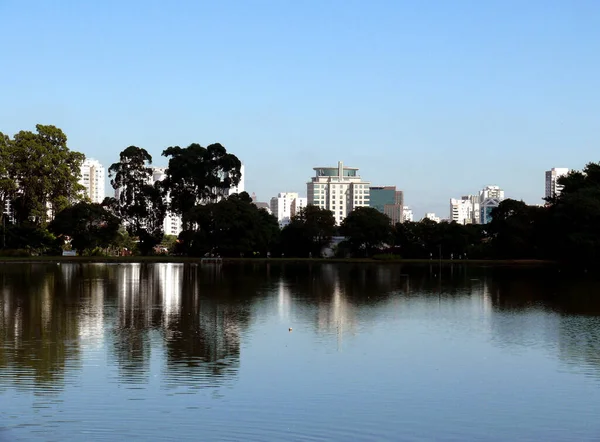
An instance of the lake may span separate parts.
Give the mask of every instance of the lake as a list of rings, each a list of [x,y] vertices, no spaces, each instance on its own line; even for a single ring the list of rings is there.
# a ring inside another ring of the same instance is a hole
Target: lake
[[[468,441],[579,441],[600,439],[600,283],[588,274],[566,276],[554,269],[527,269],[349,264],[1,264],[0,274],[0,441],[190,440],[257,441]]]

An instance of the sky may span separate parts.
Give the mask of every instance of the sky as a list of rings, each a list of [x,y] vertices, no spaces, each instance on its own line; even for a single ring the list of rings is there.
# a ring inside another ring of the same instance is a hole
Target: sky
[[[544,171],[552,167],[582,168],[587,162],[600,161],[600,2],[593,0],[411,0],[327,0],[153,1],[0,0],[0,131],[11,136],[20,130],[34,130],[36,124],[54,124],[67,134],[69,148],[101,161],[107,168],[129,144],[148,149],[156,166],[167,166],[161,151],[170,146],[221,143],[245,164],[246,190],[265,202],[279,192],[296,191],[304,195],[314,167],[343,164],[359,168],[361,177],[375,185],[394,185],[405,192],[405,203],[413,208],[416,220],[430,210],[447,218],[450,198],[477,192],[486,185],[501,185],[507,196],[537,205],[544,193]]]

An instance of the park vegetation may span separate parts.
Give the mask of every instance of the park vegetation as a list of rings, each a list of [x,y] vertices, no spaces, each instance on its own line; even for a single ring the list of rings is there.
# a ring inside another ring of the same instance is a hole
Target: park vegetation
[[[246,192],[230,195],[228,190],[240,182],[241,161],[218,143],[203,147],[196,142],[184,148],[177,146],[168,147],[161,154],[169,160],[163,180],[153,180],[152,157],[145,149],[135,146],[126,147],[109,169],[110,182],[116,194],[99,204],[90,202],[79,182],[80,170],[85,155],[68,149],[66,134],[54,126],[37,125],[35,131],[21,131],[12,137],[0,133],[0,204],[2,208],[1,247],[3,256],[58,255],[71,248],[81,255],[151,254],[164,253],[195,257],[212,256],[243,258],[264,257],[317,258],[325,255],[349,258],[402,259],[513,259],[579,262],[600,261],[600,163],[590,163],[581,171],[574,171],[558,180],[564,188],[560,194],[546,200],[544,205],[533,206],[507,198],[492,212],[492,221],[485,225],[461,225],[454,222],[434,222],[428,219],[391,225],[388,217],[373,208],[361,207],[349,213],[340,226],[336,226],[332,212],[310,205],[297,212],[284,228],[280,229],[276,218],[255,205]],[[178,237],[164,235],[164,219],[170,212],[181,216],[183,229]],[[342,239],[331,246],[334,236]]]

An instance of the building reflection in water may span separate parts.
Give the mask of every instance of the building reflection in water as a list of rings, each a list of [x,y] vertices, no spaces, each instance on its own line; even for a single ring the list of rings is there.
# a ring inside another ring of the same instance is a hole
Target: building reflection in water
[[[442,316],[477,321],[494,345],[525,351],[533,345],[542,345],[546,351],[557,355],[565,364],[595,376],[600,376],[600,312],[599,281],[579,277],[570,279],[544,273],[475,269],[463,266],[454,268],[348,265],[214,266],[187,264],[51,264],[13,264],[0,267],[0,386],[42,387],[48,392],[62,387],[67,372],[76,372],[82,365],[82,357],[105,359],[107,350],[110,366],[116,366],[120,383],[149,383],[152,370],[160,369],[162,386],[166,388],[218,386],[233,380],[238,373],[242,340],[254,317],[265,318],[277,315],[281,321],[309,324],[323,340],[335,339],[339,349],[348,344],[345,338],[377,325],[385,315],[401,321],[412,313],[422,314],[428,319]]]

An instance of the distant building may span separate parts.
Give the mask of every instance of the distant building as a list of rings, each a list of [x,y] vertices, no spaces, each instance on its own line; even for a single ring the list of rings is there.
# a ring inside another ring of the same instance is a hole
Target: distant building
[[[369,190],[370,182],[363,181],[358,173],[358,168],[346,167],[339,161],[337,167],[314,167],[315,175],[307,185],[307,203],[325,209],[330,210],[333,214],[337,225],[339,225],[351,211],[358,207],[367,207],[370,205]]]
[[[412,208],[411,210],[409,206],[403,206],[403,222],[413,222],[414,218]]]
[[[258,202],[257,199],[255,192],[252,192],[251,197],[253,204],[259,208],[260,209],[264,209],[270,214],[272,214],[271,207],[270,209],[270,204],[266,202]]]
[[[428,219],[438,223],[440,222],[440,218],[433,213],[434,212],[428,212],[430,213],[426,213],[423,219]]]
[[[568,174],[570,170],[567,168],[553,168],[550,170],[545,172],[545,198],[551,198],[560,195],[563,188],[563,186],[557,183],[558,177],[564,176]]]
[[[276,197],[271,198],[270,207],[272,214],[276,216],[278,220],[281,229],[290,223],[293,212],[299,211],[302,207],[306,206],[306,198],[300,198],[297,192],[282,192]]]
[[[84,185],[86,196],[90,199],[92,203],[102,203],[105,197],[105,186],[106,180],[105,169],[99,161],[89,158],[91,159],[85,159],[81,166],[79,184]]]
[[[504,200],[504,191],[497,186],[487,186],[479,192],[480,218],[480,224],[488,224],[491,220],[491,213],[494,208],[498,207],[501,201]]]
[[[293,200],[291,205],[290,212],[291,217],[293,217],[299,214],[301,210],[307,206],[307,198],[303,197],[298,197]]]
[[[403,221],[403,192],[396,190],[396,186],[385,186],[381,187],[369,187],[370,202],[369,205],[388,216],[392,225]]]
[[[242,164],[240,169],[241,177],[239,182],[238,185],[233,186],[229,189],[228,194],[229,195],[235,194],[237,193],[241,193],[245,191],[245,168],[244,164]]]
[[[480,221],[480,208],[479,197],[475,195],[466,195],[468,196],[463,196],[459,199],[450,198],[450,212],[449,221],[454,221],[460,224],[478,224]]]
[[[449,219],[460,224],[466,224],[471,223],[472,219],[472,209],[473,211],[472,203],[467,197],[463,197],[459,199],[450,198],[450,214]]]

